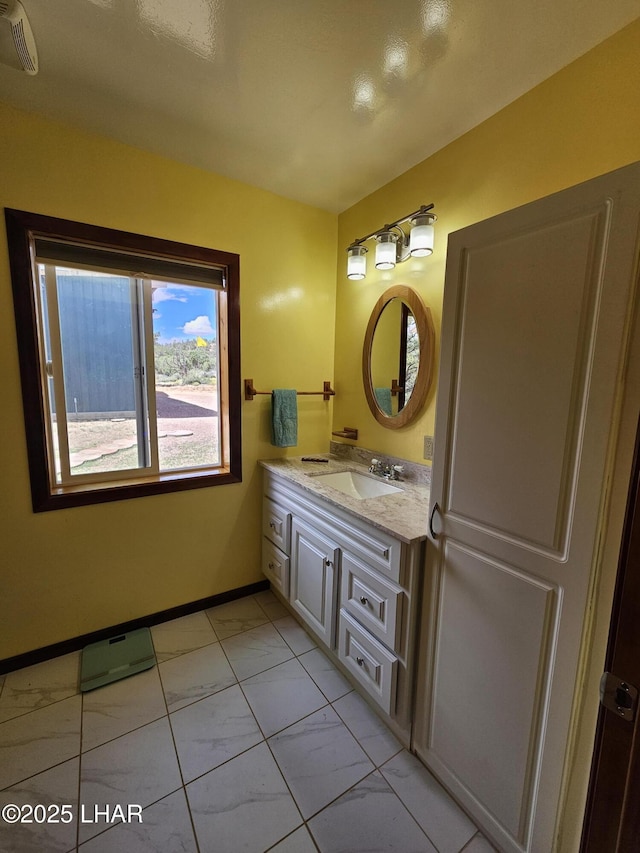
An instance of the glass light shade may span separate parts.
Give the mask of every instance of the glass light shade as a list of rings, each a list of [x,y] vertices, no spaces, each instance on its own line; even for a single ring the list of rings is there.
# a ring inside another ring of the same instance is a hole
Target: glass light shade
[[[348,248],[347,277],[351,280],[361,280],[365,278],[366,274],[366,256],[367,250],[364,246],[358,245],[353,245]]]
[[[382,270],[389,270],[394,268],[396,264],[396,249],[397,237],[394,233],[387,231],[375,236],[378,243],[376,247],[376,268]]]
[[[412,228],[410,232],[409,249],[411,255],[415,257],[421,257],[430,255],[433,251],[434,241],[434,229],[433,222],[435,217],[428,214],[420,214],[411,219]]]

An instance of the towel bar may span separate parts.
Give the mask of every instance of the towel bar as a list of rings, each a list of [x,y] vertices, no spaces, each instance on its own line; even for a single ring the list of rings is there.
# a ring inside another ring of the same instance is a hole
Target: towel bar
[[[400,391],[405,391],[404,386],[402,386],[398,385],[397,380],[393,379],[392,378],[391,385],[391,394],[392,396],[396,396]]]
[[[324,401],[328,401],[331,396],[335,396],[335,392],[331,387],[331,381],[324,381],[322,391],[297,391],[297,395],[322,395]],[[254,386],[252,379],[245,379],[244,384],[245,400],[252,401],[256,395],[271,395],[272,391],[257,391]]]

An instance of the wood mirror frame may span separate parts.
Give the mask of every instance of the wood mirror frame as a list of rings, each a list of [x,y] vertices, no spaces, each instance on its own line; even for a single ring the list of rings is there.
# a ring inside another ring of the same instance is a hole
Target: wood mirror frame
[[[375,305],[368,323],[364,340],[362,364],[363,383],[366,399],[372,414],[379,423],[388,429],[396,429],[406,426],[414,419],[424,404],[433,381],[435,345],[435,331],[430,309],[426,306],[418,293],[405,285],[395,285],[385,291]],[[376,400],[371,369],[371,354],[376,327],[385,308],[396,297],[408,306],[415,319],[420,345],[420,357],[417,377],[411,396],[398,414],[389,416],[382,411]]]

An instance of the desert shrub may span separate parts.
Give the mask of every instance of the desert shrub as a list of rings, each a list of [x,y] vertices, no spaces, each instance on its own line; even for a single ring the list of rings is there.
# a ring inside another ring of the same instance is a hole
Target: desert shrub
[[[161,384],[202,384],[211,382],[216,375],[217,357],[215,342],[208,342],[207,346],[198,346],[195,341],[176,341],[164,344],[155,342],[155,360],[157,381],[161,382],[160,377],[169,381]]]

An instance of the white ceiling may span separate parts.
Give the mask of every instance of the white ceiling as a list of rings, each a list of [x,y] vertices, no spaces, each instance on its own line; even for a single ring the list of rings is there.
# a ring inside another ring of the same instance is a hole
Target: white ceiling
[[[40,70],[35,78],[19,71],[7,22],[0,21],[0,100],[331,211],[341,211],[456,138],[636,18],[640,11],[637,0],[305,0],[23,0],[38,46]]]

